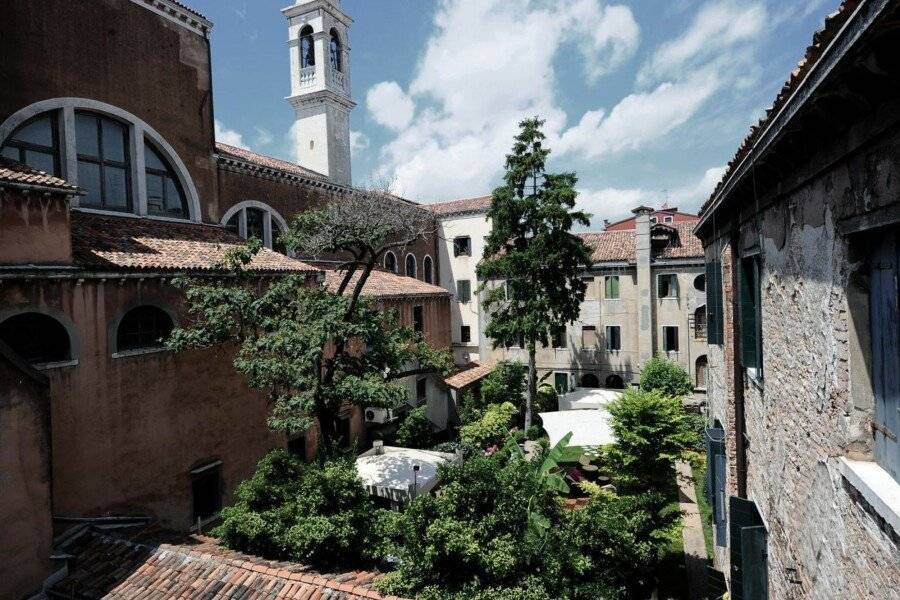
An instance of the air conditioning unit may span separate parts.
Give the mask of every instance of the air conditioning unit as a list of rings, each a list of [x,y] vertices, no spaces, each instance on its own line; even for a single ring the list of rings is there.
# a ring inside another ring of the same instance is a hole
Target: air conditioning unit
[[[366,424],[367,423],[376,424],[384,424],[392,422],[399,418],[398,410],[394,409],[375,407],[367,407],[364,414]]]

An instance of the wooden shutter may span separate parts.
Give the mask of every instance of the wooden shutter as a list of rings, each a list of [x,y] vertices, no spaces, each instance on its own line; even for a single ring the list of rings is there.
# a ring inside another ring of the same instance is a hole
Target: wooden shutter
[[[731,574],[731,600],[767,600],[768,596],[766,534],[761,518],[754,502],[732,496],[729,501]]]
[[[875,457],[877,462],[896,479],[900,481],[900,392],[900,331],[898,297],[898,270],[900,246],[895,233],[884,237],[880,246],[873,255],[870,282],[870,321],[872,345],[872,374],[875,399]]]
[[[718,259],[706,262],[706,285],[707,307],[706,317],[707,321],[707,340],[709,344],[723,345],[723,316],[721,263]]]
[[[759,354],[759,263],[756,257],[742,259],[740,265],[739,280],[740,316],[741,364],[746,368],[760,368]]]
[[[706,429],[707,449],[707,475],[706,490],[712,511],[715,545],[723,547],[727,545],[727,521],[725,510],[727,497],[725,492],[726,476],[725,433],[723,428],[714,427]]]

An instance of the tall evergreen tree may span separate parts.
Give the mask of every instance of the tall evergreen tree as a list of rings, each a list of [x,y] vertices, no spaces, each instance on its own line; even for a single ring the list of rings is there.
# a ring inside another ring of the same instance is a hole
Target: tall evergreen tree
[[[544,121],[533,117],[522,122],[511,153],[506,158],[505,184],[494,190],[488,217],[492,220],[492,229],[486,243],[483,259],[476,270],[482,282],[483,308],[491,317],[485,333],[494,340],[495,347],[523,344],[528,352],[528,397],[526,401],[525,428],[532,423],[532,407],[537,394],[536,347],[538,343],[546,345],[555,328],[574,321],[578,317],[586,286],[579,276],[590,264],[590,251],[579,237],[569,233],[575,224],[589,225],[589,215],[574,208],[577,195],[574,187],[578,179],[574,173],[551,174],[544,170],[550,150],[542,146],[545,136],[541,130]],[[501,280],[505,285],[491,285]]]

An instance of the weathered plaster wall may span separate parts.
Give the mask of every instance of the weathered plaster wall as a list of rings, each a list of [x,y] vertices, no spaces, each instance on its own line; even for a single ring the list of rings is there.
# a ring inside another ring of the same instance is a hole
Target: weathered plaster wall
[[[45,195],[38,193],[28,194],[9,189],[2,189],[0,193],[0,264],[10,265],[37,264],[50,264],[63,265],[72,263],[72,251],[68,200],[62,195]]]

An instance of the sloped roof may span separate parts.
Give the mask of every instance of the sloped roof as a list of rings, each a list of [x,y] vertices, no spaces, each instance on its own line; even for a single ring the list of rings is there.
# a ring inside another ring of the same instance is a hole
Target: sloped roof
[[[148,598],[189,598],[242,599],[246,598],[344,600],[372,599],[377,600],[400,600],[395,597],[380,595],[373,588],[377,573],[358,571],[336,574],[320,574],[299,563],[271,561],[221,548],[213,538],[195,535],[174,543],[132,541],[95,529],[89,529],[66,546],[65,551],[74,556],[67,575],[48,591],[51,598],[77,598],[91,600],[105,598],[129,599]]]
[[[0,187],[4,187],[5,183],[12,187],[42,189],[48,191],[57,191],[68,194],[78,193],[79,189],[62,179],[19,162],[0,156]]]
[[[253,164],[266,169],[270,169],[325,182],[330,182],[325,175],[303,167],[298,164],[255,152],[250,150],[222,143],[216,141],[216,150],[220,158],[229,158]]]
[[[74,261],[77,266],[93,269],[172,271],[219,271],[227,252],[244,244],[244,240],[230,231],[219,226],[127,217],[109,216],[77,211],[72,211],[72,240]],[[313,272],[319,270],[307,264],[263,247],[251,264],[252,270],[262,272]]]
[[[618,230],[614,231],[591,232],[578,234],[582,239],[592,250],[592,262],[614,262],[625,261],[632,262],[636,260],[636,230]],[[674,231],[673,241],[653,254],[653,259],[665,259],[698,258],[704,256],[702,241],[693,234],[694,222],[677,222],[670,224],[652,226],[654,229]]]
[[[463,199],[424,205],[438,216],[444,216],[459,215],[469,213],[485,212],[491,207],[492,195]]]
[[[435,297],[450,296],[450,292],[442,287],[426,283],[417,279],[380,270],[372,270],[363,288],[363,295],[378,298],[394,298]],[[331,269],[325,271],[326,277],[326,285],[331,291],[336,292],[343,278],[344,272],[339,270]],[[358,275],[354,274],[346,293],[352,292],[352,287],[358,280]]]
[[[493,363],[484,363],[472,362],[465,366],[460,371],[444,379],[444,383],[449,387],[455,389],[462,389],[489,375],[494,369],[496,365]]]
[[[803,57],[791,73],[788,79],[783,85],[771,106],[765,111],[765,115],[754,125],[735,153],[734,157],[728,162],[726,170],[716,187],[702,206],[698,214],[702,216],[742,162],[749,154],[766,129],[811,72],[823,55],[824,50],[840,30],[860,3],[860,0],[843,0],[835,11],[827,16],[823,28],[814,33],[812,43],[807,47]]]

